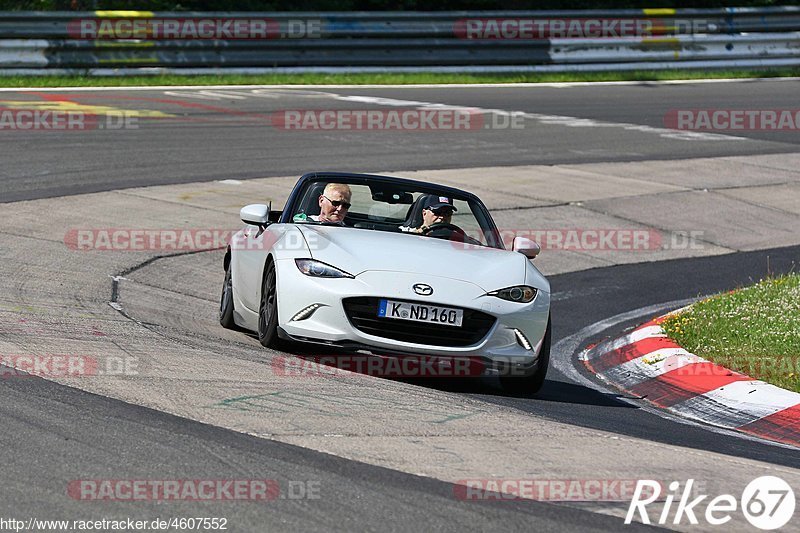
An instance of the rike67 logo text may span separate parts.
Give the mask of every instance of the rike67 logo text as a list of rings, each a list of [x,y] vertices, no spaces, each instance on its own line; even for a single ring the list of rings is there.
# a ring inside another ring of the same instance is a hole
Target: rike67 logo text
[[[689,478],[682,488],[680,482],[674,481],[668,485],[668,490],[662,495],[662,483],[652,480],[638,480],[631,503],[626,514],[625,524],[629,524],[636,518],[644,524],[651,524],[651,520],[659,525],[688,523],[692,525],[699,525],[698,516],[704,518],[707,523],[714,526],[722,525],[731,521],[735,513],[741,512],[751,525],[762,530],[773,530],[783,527],[791,520],[795,509],[795,496],[791,486],[782,479],[774,476],[762,476],[751,481],[744,489],[739,499],[730,494],[719,495],[707,501],[710,495],[704,494],[697,495],[693,493],[694,480]],[[654,510],[656,514],[653,519],[649,513]],[[700,510],[705,503],[705,511],[701,514]]]

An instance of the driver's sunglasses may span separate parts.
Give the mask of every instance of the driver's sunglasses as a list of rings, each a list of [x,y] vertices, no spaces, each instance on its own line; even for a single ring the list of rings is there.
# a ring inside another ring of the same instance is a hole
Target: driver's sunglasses
[[[322,196],[327,199],[335,208],[342,207],[345,209],[349,209],[350,208],[352,204],[348,202],[339,200],[332,200],[326,196]]]
[[[435,215],[440,216],[445,216],[449,214],[453,214],[453,210],[452,207],[443,206],[433,209],[434,208],[429,208]]]

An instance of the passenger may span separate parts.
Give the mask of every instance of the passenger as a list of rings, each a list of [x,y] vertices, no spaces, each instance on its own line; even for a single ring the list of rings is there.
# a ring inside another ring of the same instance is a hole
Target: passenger
[[[434,224],[451,224],[453,213],[457,209],[453,204],[452,198],[429,194],[422,197],[422,226],[415,228],[404,226],[400,227],[401,231],[422,234],[427,233]]]

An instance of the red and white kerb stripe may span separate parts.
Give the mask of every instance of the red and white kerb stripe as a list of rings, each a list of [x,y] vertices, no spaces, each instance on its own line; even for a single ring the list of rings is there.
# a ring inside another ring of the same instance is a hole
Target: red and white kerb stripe
[[[728,369],[688,352],[667,337],[660,325],[668,314],[643,324],[625,336],[603,342],[584,352],[580,358],[591,372],[620,389],[676,414],[725,428],[738,430],[767,439],[800,447],[800,395]]]

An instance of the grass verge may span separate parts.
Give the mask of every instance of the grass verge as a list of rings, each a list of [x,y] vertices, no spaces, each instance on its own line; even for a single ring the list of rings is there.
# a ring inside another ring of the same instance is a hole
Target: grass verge
[[[646,81],[700,79],[800,77],[800,68],[784,68],[780,69],[767,69],[716,71],[687,71],[683,70],[582,73],[529,73],[507,74],[458,74],[420,73],[414,74],[394,73],[372,74],[278,74],[256,75],[149,75],[125,77],[121,76],[6,76],[0,77],[0,87],[63,87],[144,86],[167,85],[346,85],[367,84],[371,85],[440,84],[589,82],[614,81]]]
[[[800,392],[800,274],[790,274],[783,276],[765,279],[752,286],[728,293],[718,295],[697,303],[686,312],[670,318],[661,326],[669,336],[688,351],[728,368],[786,389]]]

